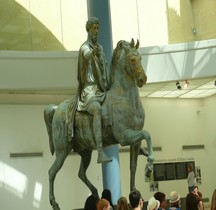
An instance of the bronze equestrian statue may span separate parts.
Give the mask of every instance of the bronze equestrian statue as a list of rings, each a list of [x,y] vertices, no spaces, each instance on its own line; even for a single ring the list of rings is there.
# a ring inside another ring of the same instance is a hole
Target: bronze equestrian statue
[[[145,168],[146,176],[150,176],[153,166],[154,157],[153,157],[151,137],[148,131],[143,130],[145,117],[145,114],[139,94],[138,87],[142,87],[146,82],[147,78],[141,64],[141,56],[137,50],[140,43],[135,44],[132,38],[131,42],[123,41],[119,41],[112,55],[111,68],[111,73],[112,83],[109,90],[108,90],[104,101],[102,105],[102,121],[102,131],[103,148],[115,144],[119,144],[123,146],[130,145],[130,172],[131,176],[130,181],[130,188],[131,190],[135,189],[135,176],[137,164],[137,160],[139,153],[145,151],[141,147],[141,141],[145,140],[147,144],[147,163]],[[55,201],[54,190],[54,182],[56,175],[63,165],[66,158],[71,150],[78,153],[81,157],[80,167],[78,177],[85,183],[92,193],[98,195],[97,188],[87,179],[86,171],[90,163],[92,151],[97,149],[92,125],[93,117],[89,113],[76,111],[74,118],[73,132],[74,132],[72,140],[69,141],[67,121],[67,115],[70,104],[70,100],[66,100],[57,106],[55,105],[50,105],[45,108],[44,112],[44,116],[49,136],[49,140],[51,153],[56,155],[55,161],[49,170],[49,195],[50,203],[54,210],[60,210],[58,203]]]

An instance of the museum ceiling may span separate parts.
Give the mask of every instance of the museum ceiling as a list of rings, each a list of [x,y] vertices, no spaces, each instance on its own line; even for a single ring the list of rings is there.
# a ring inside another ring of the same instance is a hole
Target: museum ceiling
[[[186,87],[184,86],[186,81],[171,81],[167,82],[157,83],[147,83],[146,85],[139,89],[140,95],[143,98],[152,98],[169,99],[173,98],[174,99],[200,99],[210,97],[216,94],[216,85],[215,83],[216,79],[216,75],[215,77],[205,78],[200,79],[188,80],[188,86]],[[66,99],[70,98],[76,93],[76,89],[45,89],[41,90],[37,89],[30,89],[8,90],[0,90],[0,104],[40,104],[59,103]],[[180,83],[177,85],[175,84],[178,82]]]
[[[175,81],[159,83],[154,83],[148,84],[144,87],[141,89],[140,94],[142,97],[163,98],[203,98],[211,96],[215,94],[216,94],[216,77],[211,77],[209,78],[197,79],[191,80]]]

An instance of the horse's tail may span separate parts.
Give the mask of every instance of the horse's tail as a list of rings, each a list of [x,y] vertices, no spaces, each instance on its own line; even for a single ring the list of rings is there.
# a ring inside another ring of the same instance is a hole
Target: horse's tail
[[[52,156],[54,153],[54,149],[55,151],[53,142],[52,127],[52,122],[55,111],[57,106],[53,104],[51,104],[47,106],[44,110],[44,118],[46,125],[47,130],[49,138],[49,145]]]

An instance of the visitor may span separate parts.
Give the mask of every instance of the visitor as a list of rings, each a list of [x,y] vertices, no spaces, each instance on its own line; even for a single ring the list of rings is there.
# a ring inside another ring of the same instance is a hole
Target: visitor
[[[97,210],[110,210],[110,204],[108,200],[104,199],[99,199],[99,201],[97,203]]]
[[[142,210],[143,206],[143,203],[144,201],[142,197],[140,192],[137,190],[132,190],[134,191],[130,192],[129,197],[130,207],[131,205],[132,210]]]
[[[197,198],[195,194],[193,193],[188,193],[186,197],[186,210],[199,210],[198,207]]]
[[[180,205],[181,207],[180,202],[181,204],[180,196],[176,191],[172,191],[170,194],[170,202],[169,200],[170,204],[169,210],[180,210]]]
[[[102,193],[101,199],[102,198],[103,198],[109,201],[110,205],[112,208],[114,210],[114,206],[112,202],[112,195],[110,190],[108,189],[104,189]]]
[[[209,210],[216,210],[216,189],[215,189],[212,196],[211,203],[211,209]]]
[[[191,164],[189,164],[187,168],[188,168],[188,174],[187,178],[188,188],[189,193],[193,192],[194,190],[195,185],[196,181],[195,178],[195,174],[193,170],[193,165]]]
[[[119,198],[117,202],[117,210],[129,210],[128,202],[126,197],[123,196]]]
[[[160,202],[159,201],[154,198],[156,197],[151,197],[148,201],[147,210],[157,210],[159,208],[160,204]]]
[[[163,192],[159,192],[159,191],[154,194],[155,199],[159,201],[160,203],[160,205],[158,209],[161,210],[165,210],[167,207],[167,203],[166,196]]]
[[[85,210],[97,210],[97,203],[99,199],[99,197],[93,194],[92,194],[89,196],[88,197],[85,202],[84,209]]]

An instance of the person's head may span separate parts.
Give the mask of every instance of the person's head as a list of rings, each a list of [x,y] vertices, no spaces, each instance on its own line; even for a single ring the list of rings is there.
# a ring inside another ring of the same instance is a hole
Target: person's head
[[[157,192],[154,194],[154,198],[160,202],[160,206],[162,209],[166,209],[167,205],[166,196],[163,192]]]
[[[212,195],[211,204],[211,210],[216,210],[216,189],[215,189]]]
[[[101,200],[100,198],[98,202],[97,203],[97,210],[109,210],[110,209],[110,205],[109,201],[103,198]]]
[[[172,191],[171,193],[170,191],[170,206],[173,207],[179,208],[180,206],[180,196],[176,191]]]
[[[147,209],[148,210],[157,210],[160,206],[160,202],[153,197],[151,197],[148,202]]]
[[[188,166],[188,170],[189,172],[193,171],[193,165],[190,163]]]
[[[186,197],[186,210],[198,210],[198,206],[197,199],[196,195],[193,193],[188,193]]]
[[[127,198],[123,196],[119,198],[117,202],[117,210],[129,210]]]
[[[86,23],[86,30],[88,33],[89,38],[93,41],[91,42],[95,42],[96,44],[98,37],[98,33],[100,24],[98,19],[95,17],[91,17],[91,19],[90,17]]]
[[[110,203],[111,206],[112,204],[112,200],[111,191],[108,189],[104,189],[102,193],[101,199],[102,198],[103,198],[107,199]]]
[[[137,190],[133,190],[129,195],[129,200],[130,204],[133,209],[139,206],[141,207],[141,210],[143,205],[143,200],[139,191]]]
[[[197,196],[198,204],[201,200],[202,202],[202,194],[199,190],[198,186],[197,185],[195,186],[194,187],[193,193]]]
[[[91,194],[93,195],[88,196],[88,197],[85,202],[84,209],[85,210],[96,210],[97,208],[97,203],[99,199],[98,196]]]
[[[199,188],[198,190],[198,186],[194,186],[194,188],[193,193],[198,194]]]

